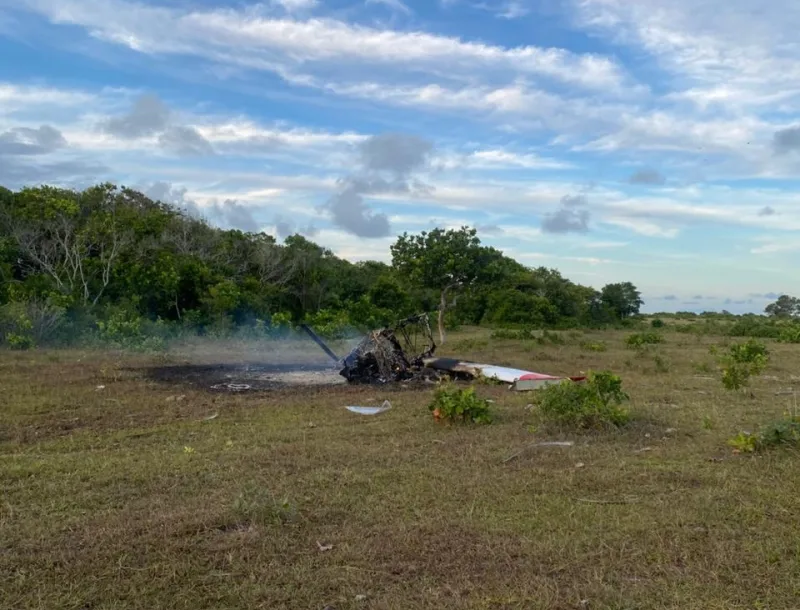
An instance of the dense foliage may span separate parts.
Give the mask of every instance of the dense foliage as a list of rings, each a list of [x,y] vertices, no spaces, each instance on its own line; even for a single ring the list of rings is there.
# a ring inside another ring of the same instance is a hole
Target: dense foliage
[[[429,409],[437,422],[453,423],[454,422],[465,423],[488,424],[492,422],[492,417],[490,413],[488,400],[480,398],[476,395],[473,387],[462,388],[452,387],[445,385],[436,389],[433,400],[429,405]]]
[[[536,328],[612,324],[636,314],[643,301],[631,283],[613,284],[598,290],[573,283],[551,268],[530,269],[480,242],[474,229],[468,228],[400,236],[391,250],[393,265],[370,261],[352,264],[298,234],[279,242],[271,235],[219,229],[132,189],[103,184],[80,191],[44,186],[14,192],[0,188],[0,342],[21,348],[93,336],[124,344],[148,335],[164,337],[182,331],[221,335],[234,332],[278,334],[299,321],[308,321],[333,336],[355,328],[374,327],[416,311],[442,311],[442,324],[482,324]]]
[[[577,383],[568,380],[557,384],[550,385],[539,391],[536,398],[539,412],[546,420],[562,425],[584,429],[593,429],[609,426],[622,427],[630,421],[630,412],[620,405],[630,397],[622,390],[622,381],[619,377],[608,372],[592,372],[586,381]]]

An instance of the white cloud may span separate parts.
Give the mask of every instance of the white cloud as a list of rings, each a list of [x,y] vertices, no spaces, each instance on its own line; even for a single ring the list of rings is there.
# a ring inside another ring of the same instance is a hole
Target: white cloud
[[[607,58],[586,54],[576,54],[560,49],[530,46],[509,48],[423,32],[407,32],[369,28],[330,19],[311,19],[303,21],[276,18],[255,8],[244,10],[183,10],[145,5],[123,0],[29,0],[24,8],[41,13],[55,23],[83,26],[94,36],[142,52],[154,54],[189,54],[246,66],[280,71],[288,66],[296,67],[318,62],[347,61],[390,66],[397,70],[407,70],[472,79],[479,70],[488,71],[497,79],[504,70],[509,75],[536,75],[610,92],[623,86],[626,78],[617,64]]]
[[[368,260],[375,260],[389,263],[391,259],[390,247],[395,241],[396,237],[376,238],[365,240],[355,240],[352,233],[337,229],[322,229],[314,236],[314,241],[330,249],[338,256],[354,262]]]
[[[0,116],[11,113],[17,110],[40,106],[61,107],[83,107],[93,103],[97,97],[92,94],[76,90],[66,90],[43,86],[31,86],[0,82]]]
[[[497,16],[507,19],[516,19],[528,15],[530,11],[521,0],[508,0],[503,6],[502,4]]]
[[[677,0],[667,3],[660,0],[574,0],[580,22],[587,27],[599,29],[615,41],[640,47],[654,56],[662,67],[683,81],[687,86],[686,98],[698,101],[701,107],[711,102],[734,109],[747,105],[770,104],[796,96],[800,85],[800,68],[796,53],[796,33],[800,27],[800,7],[797,3],[776,1],[765,3],[755,0]]]
[[[678,234],[677,228],[666,228],[650,221],[637,218],[615,217],[605,217],[601,222],[627,229],[636,233],[650,237],[675,238]]]

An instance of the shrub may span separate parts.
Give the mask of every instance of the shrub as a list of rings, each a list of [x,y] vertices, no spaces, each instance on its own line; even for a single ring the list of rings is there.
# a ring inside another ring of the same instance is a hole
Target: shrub
[[[779,341],[785,343],[800,343],[800,324],[791,324],[783,327],[780,331]]]
[[[619,427],[628,423],[630,419],[629,411],[620,405],[630,397],[622,390],[622,381],[619,377],[608,372],[591,372],[585,382],[579,383],[568,381],[548,386],[538,392],[537,401],[539,412],[547,419],[556,423],[584,429],[612,426]]]
[[[639,349],[647,345],[651,345],[660,344],[665,342],[663,335],[655,332],[643,332],[641,333],[635,333],[626,337],[626,345],[631,348],[635,349]]]
[[[734,337],[742,337],[771,338],[776,339],[780,337],[781,333],[781,327],[773,322],[766,322],[756,318],[744,317],[733,324],[728,328],[727,335]]]
[[[742,432],[727,442],[739,452],[746,453],[760,451],[779,446],[790,446],[794,447],[800,445],[800,416],[787,416],[783,419],[779,420],[762,427],[757,433]]]
[[[33,323],[28,314],[23,303],[12,303],[0,308],[0,338],[9,348],[17,350],[23,350],[32,348],[35,344],[33,333]]]
[[[655,354],[653,357],[653,361],[655,365],[656,372],[661,373],[668,373],[671,368],[671,363],[659,354]]]
[[[9,348],[15,350],[25,350],[33,348],[35,345],[33,338],[28,335],[24,335],[13,333],[7,333],[5,336],[5,341]]]
[[[762,373],[769,361],[769,353],[766,346],[752,338],[744,343],[734,344],[729,347],[728,352],[719,358],[722,369],[722,384],[726,389],[734,391],[748,386],[750,377]]]
[[[769,351],[763,343],[751,339],[744,343],[738,344],[734,344],[729,347],[729,356],[734,362],[746,364],[750,364],[754,374],[759,374],[765,369],[769,359]]]
[[[105,321],[96,322],[101,340],[105,341],[119,347],[126,347],[141,340],[142,336],[142,320],[140,316],[132,311],[124,309],[119,309],[110,313]]]
[[[604,352],[608,350],[607,345],[601,341],[596,342],[587,342],[583,343],[581,347],[586,351],[595,352]]]
[[[654,328],[661,328],[665,327],[665,323],[662,319],[658,318],[651,320],[651,327]]]
[[[447,386],[442,386],[436,390],[433,401],[429,404],[429,410],[433,412],[434,418],[439,421],[485,424],[491,423],[492,419],[489,409],[489,402],[476,396],[473,387],[461,389]]]

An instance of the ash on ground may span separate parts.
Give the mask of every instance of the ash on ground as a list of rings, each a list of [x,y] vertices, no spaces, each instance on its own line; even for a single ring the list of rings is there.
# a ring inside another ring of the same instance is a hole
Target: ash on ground
[[[181,365],[157,367],[149,370],[150,377],[161,382],[195,386],[212,391],[234,393],[297,387],[314,388],[345,385],[347,381],[339,374],[339,369],[330,365],[288,364],[256,364]]]

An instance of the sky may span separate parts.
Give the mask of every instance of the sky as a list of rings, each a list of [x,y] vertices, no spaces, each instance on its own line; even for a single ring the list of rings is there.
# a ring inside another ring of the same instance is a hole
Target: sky
[[[600,287],[608,282],[631,281],[642,291],[647,311],[760,311],[781,293],[797,294],[800,264],[800,3],[789,0],[315,0],[171,0],[0,0],[0,183],[12,189],[46,183],[82,188],[102,180],[131,187],[199,214],[218,226],[285,236],[298,232],[350,260],[390,260],[389,246],[402,232],[475,226],[482,240],[527,265],[556,268],[575,282]]]

